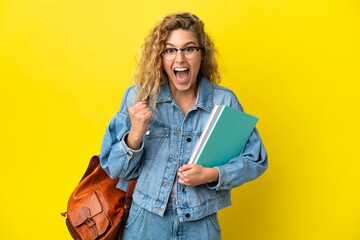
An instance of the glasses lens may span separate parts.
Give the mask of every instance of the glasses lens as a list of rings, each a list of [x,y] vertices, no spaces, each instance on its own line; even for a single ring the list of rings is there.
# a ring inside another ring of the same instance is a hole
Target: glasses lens
[[[163,51],[163,55],[166,60],[173,60],[176,56],[177,52],[176,49],[172,48],[168,48]]]
[[[197,51],[195,47],[188,47],[184,48],[182,52],[185,58],[186,57],[188,59],[193,59],[195,56]]]

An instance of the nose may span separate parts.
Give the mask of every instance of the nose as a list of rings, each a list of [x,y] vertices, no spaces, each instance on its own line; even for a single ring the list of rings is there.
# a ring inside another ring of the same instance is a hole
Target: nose
[[[179,52],[178,50],[175,58],[175,62],[181,63],[185,61],[185,58],[182,51],[180,49]]]

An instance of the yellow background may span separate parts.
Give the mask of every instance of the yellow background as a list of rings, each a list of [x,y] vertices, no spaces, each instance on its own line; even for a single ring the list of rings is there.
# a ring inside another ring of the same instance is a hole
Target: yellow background
[[[0,0],[1,156],[2,170],[0,175],[1,191],[0,239],[71,239],[60,212],[65,212],[68,198],[82,176],[92,155],[99,153],[102,139],[106,126],[119,107],[123,92],[129,84],[137,51],[146,35],[162,15],[175,10],[187,10],[196,14],[205,22],[208,33],[212,36],[219,53],[218,59],[223,79],[221,84],[234,90],[247,112],[260,118],[258,127],[269,155],[269,170],[257,180],[233,190],[233,206],[219,212],[223,239],[285,239],[360,239],[359,107],[360,3],[356,0],[245,0],[239,1],[187,0],[174,2],[157,0],[145,1],[12,0]]]

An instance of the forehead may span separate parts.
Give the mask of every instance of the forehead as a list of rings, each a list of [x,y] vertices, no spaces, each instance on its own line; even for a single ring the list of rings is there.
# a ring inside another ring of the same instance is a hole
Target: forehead
[[[188,45],[191,43],[198,45],[198,41],[195,35],[192,31],[188,30],[181,29],[177,29],[170,32],[165,42],[165,44],[171,45],[179,47],[186,45]]]

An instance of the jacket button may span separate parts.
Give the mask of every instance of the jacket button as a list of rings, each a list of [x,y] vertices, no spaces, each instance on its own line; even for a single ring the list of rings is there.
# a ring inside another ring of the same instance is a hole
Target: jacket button
[[[187,142],[191,142],[191,138],[187,138],[186,140]]]
[[[182,192],[186,192],[186,188],[182,188]]]
[[[188,214],[187,212],[185,215],[186,218],[189,218],[190,216],[189,212]]]

